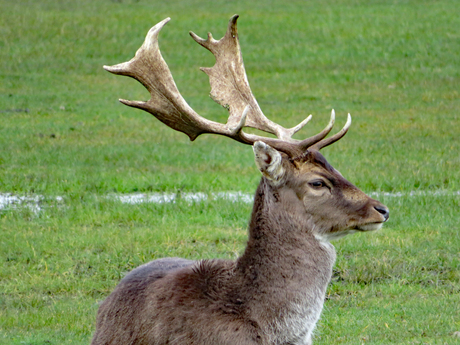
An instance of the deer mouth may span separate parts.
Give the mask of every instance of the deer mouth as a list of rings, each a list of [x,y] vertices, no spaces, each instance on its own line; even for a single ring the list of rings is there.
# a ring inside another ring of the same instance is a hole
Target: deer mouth
[[[376,223],[367,223],[369,224],[360,225],[354,228],[355,230],[362,231],[376,231],[382,228],[383,224],[383,222],[378,222]]]

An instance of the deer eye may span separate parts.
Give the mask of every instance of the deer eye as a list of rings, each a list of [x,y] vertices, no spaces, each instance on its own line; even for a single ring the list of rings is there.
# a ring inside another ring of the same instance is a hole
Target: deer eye
[[[309,185],[314,188],[321,188],[326,186],[326,185],[323,181],[319,180],[314,180],[316,181],[309,182]]]

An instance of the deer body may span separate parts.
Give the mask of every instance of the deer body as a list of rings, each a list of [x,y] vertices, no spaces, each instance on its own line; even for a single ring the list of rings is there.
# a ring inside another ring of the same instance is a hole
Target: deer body
[[[174,89],[167,68],[158,51],[157,35],[166,20],[151,29],[144,44],[131,61],[112,67],[106,67],[109,71],[138,78],[151,91],[152,99],[148,102],[123,101],[123,103],[146,110],[174,129],[187,133],[192,140],[201,133],[211,132],[231,137],[241,142],[253,145],[256,164],[263,176],[256,192],[246,248],[237,261],[217,260],[194,261],[176,258],[156,260],[139,267],[128,274],[99,308],[93,345],[161,345],[165,344],[236,345],[257,344],[298,345],[311,344],[312,332],[320,316],[335,257],[335,251],[329,240],[357,231],[370,231],[379,229],[388,218],[388,209],[377,201],[370,198],[349,182],[325,160],[319,150],[343,137],[351,122],[350,115],[344,128],[332,137],[325,139],[335,121],[333,112],[329,124],[321,133],[299,142],[290,137],[307,122],[287,130],[265,118],[252,97],[245,77],[236,34],[236,17],[232,17],[227,34],[222,40],[216,41],[209,35],[206,41],[193,36],[195,40],[213,52],[217,57],[216,67],[206,70],[210,77],[214,95],[218,102],[226,103],[231,115],[226,126],[202,118],[182,103],[180,95]],[[278,135],[278,139],[260,137],[242,132],[248,120],[250,126]],[[236,73],[230,86],[221,87],[217,71],[227,71],[222,78],[228,78],[228,73]],[[225,46],[224,53],[231,51],[230,62],[221,61],[223,55],[215,51]],[[228,94],[243,95],[247,103],[229,100]],[[144,73],[159,73],[159,76],[146,78]],[[166,81],[167,87],[160,87],[159,81]],[[234,109],[244,110],[239,116]]]
[[[307,229],[292,221],[289,212],[279,208],[280,200],[276,199],[267,182],[262,180],[257,192],[250,230],[249,243],[244,253],[236,262],[220,260],[206,260],[197,262],[183,268],[174,268],[163,277],[156,272],[146,272],[137,279],[121,285],[101,306],[99,318],[108,329],[101,328],[92,344],[306,344],[320,315],[327,286],[331,276],[335,254],[333,246],[320,243]],[[125,318],[114,318],[108,323],[108,314],[118,315],[129,310]],[[137,300],[138,305],[133,305],[132,300]],[[124,306],[120,300],[128,301]],[[107,334],[111,341],[104,339]],[[129,340],[124,338],[129,335]]]

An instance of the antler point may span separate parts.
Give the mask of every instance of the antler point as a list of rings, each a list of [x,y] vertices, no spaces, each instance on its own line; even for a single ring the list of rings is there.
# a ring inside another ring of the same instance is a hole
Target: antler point
[[[159,23],[161,27],[162,27],[172,19],[169,17],[166,18],[157,24],[158,25]]]
[[[119,65],[116,65],[108,66],[110,65],[105,65],[103,66],[104,70],[105,70],[109,72],[113,73],[118,69],[115,67]]]
[[[335,122],[335,112],[333,111],[332,110],[331,115],[330,121],[328,127],[330,126],[332,128]]]
[[[352,119],[350,113],[348,113],[346,125],[345,123],[345,127],[348,127],[346,128],[350,127],[351,123],[352,123]]]
[[[114,74],[125,75],[129,70],[130,65],[130,61],[126,61],[128,62],[125,62],[110,66],[106,65],[103,66],[104,69],[109,72]]]
[[[250,105],[248,104],[243,111],[242,115],[239,122],[236,127],[231,130],[235,132],[236,133],[241,132],[245,125],[247,117],[248,114],[250,109]]]
[[[234,38],[236,37],[237,33],[237,20],[239,16],[238,14],[234,14],[236,15],[232,16],[229,22],[228,29],[226,35],[230,35],[229,34]]]

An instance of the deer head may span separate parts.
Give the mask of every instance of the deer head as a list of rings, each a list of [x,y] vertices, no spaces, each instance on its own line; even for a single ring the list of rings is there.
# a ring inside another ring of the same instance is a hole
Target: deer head
[[[309,229],[319,239],[323,241],[339,238],[345,235],[358,231],[368,231],[380,229],[389,216],[389,212],[386,206],[368,196],[348,181],[335,169],[328,163],[324,157],[314,146],[299,156],[294,158],[286,156],[259,140],[253,146],[256,163],[266,182],[266,186],[282,200],[286,211],[294,217],[302,217],[304,225],[299,227],[303,229]]]

